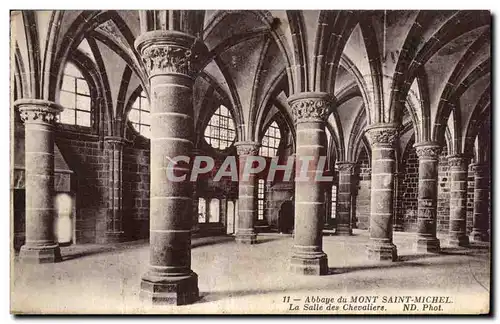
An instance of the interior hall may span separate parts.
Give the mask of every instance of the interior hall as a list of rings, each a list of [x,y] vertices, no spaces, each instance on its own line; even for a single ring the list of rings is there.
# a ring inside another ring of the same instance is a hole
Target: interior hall
[[[266,304],[255,310],[260,295],[274,296],[277,304],[285,293],[366,293],[378,288],[388,294],[406,290],[443,291],[489,299],[491,214],[491,14],[487,11],[202,10],[23,10],[11,12],[10,77],[11,99],[11,310],[17,312],[89,312],[141,313],[148,304],[158,312],[275,312],[280,306]],[[230,156],[240,163],[251,157],[263,157],[266,162],[283,164],[307,156],[315,163],[326,156],[323,171],[332,181],[295,182],[297,175],[268,178],[268,169],[243,179],[216,178],[216,172]],[[169,156],[210,157],[216,162],[212,170],[193,181],[172,182],[167,173]]]

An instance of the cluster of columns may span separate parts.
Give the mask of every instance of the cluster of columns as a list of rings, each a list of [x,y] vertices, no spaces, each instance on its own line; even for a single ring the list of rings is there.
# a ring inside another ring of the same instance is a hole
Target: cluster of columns
[[[169,158],[179,156],[193,156],[194,129],[192,96],[197,54],[207,49],[192,36],[178,31],[161,30],[144,33],[136,41],[136,46],[149,71],[151,106],[150,258],[147,272],[142,277],[140,294],[143,300],[157,304],[188,304],[198,300],[198,276],[191,268],[191,231],[196,221],[193,217],[193,184],[189,182],[191,168],[181,165],[172,166]],[[26,243],[21,249],[20,259],[38,262],[54,262],[62,259],[53,232],[54,212],[53,208],[54,146],[53,126],[56,115],[63,109],[58,104],[42,100],[20,100],[16,102],[26,127]],[[397,260],[397,249],[392,240],[393,205],[396,158],[396,148],[399,136],[397,126],[392,124],[376,124],[368,127],[366,133],[372,148],[372,164],[370,242],[367,248],[368,258],[375,260]],[[326,216],[324,186],[321,182],[313,181],[295,181],[295,229],[290,268],[292,272],[308,275],[323,275],[328,273],[328,259],[322,248],[322,232]],[[292,95],[289,100],[296,126],[297,140],[296,155],[312,157],[311,165],[317,166],[321,156],[326,156],[326,143],[325,124],[333,101],[328,93],[307,92]],[[429,142],[415,144],[419,162],[418,226],[416,238],[416,250],[428,252],[439,252],[441,242],[436,238],[437,180],[439,145]],[[449,244],[463,246],[468,244],[465,227],[468,159],[461,154],[448,157],[451,184],[450,195],[450,227]],[[123,139],[110,137],[106,141],[110,159],[110,186],[111,206],[107,222],[107,236],[110,241],[119,241],[122,236],[122,169]],[[245,245],[257,242],[254,228],[257,206],[257,177],[251,173],[247,179],[239,179],[239,212],[236,241]],[[337,235],[352,235],[351,218],[354,162],[341,161],[336,163],[339,173]],[[486,165],[475,165],[475,179],[474,229],[471,236],[475,240],[487,240],[489,179]],[[260,143],[239,141],[236,145],[241,170],[248,158],[258,154]],[[186,173],[186,181],[171,182],[166,173],[175,171]],[[313,167],[307,171],[308,179],[316,179],[317,170]],[[302,172],[296,172],[294,177],[302,177]]]

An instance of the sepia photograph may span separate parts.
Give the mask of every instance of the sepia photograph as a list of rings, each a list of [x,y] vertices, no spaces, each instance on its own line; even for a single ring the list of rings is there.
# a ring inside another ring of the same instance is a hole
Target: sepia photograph
[[[9,10],[9,118],[9,222],[10,288],[10,314],[19,315],[159,314],[164,315],[368,315],[491,315],[492,311],[492,129],[492,13],[488,10],[283,10],[169,10]]]

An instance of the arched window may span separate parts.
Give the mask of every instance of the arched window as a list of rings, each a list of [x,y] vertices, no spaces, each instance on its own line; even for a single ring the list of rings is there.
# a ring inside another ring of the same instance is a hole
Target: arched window
[[[236,135],[234,122],[230,112],[226,107],[221,105],[213,115],[204,131],[204,135],[206,142],[214,148],[218,149],[223,150],[230,146],[235,139]]]
[[[263,220],[264,218],[264,214],[265,188],[265,180],[261,179],[259,179],[258,182],[258,191],[257,195],[258,201],[258,220]]]
[[[330,131],[327,127],[325,130],[325,131],[327,139],[327,151],[330,147],[330,145],[332,140],[332,136]]]
[[[331,218],[334,219],[336,218],[336,210],[337,192],[337,187],[336,185],[332,185],[331,194]]]
[[[206,221],[206,202],[204,198],[199,198],[198,201],[198,223],[205,223]]]
[[[235,203],[232,201],[230,199],[227,203],[227,208],[226,212],[227,218],[227,228],[226,232],[227,234],[231,234],[235,233]]]
[[[208,222],[211,223],[215,223],[219,222],[220,218],[220,203],[219,199],[215,198],[214,198],[210,201],[209,214],[209,218]]]
[[[151,135],[150,124],[151,126],[150,117],[150,109],[148,100],[144,91],[143,90],[134,102],[130,111],[128,115],[128,118],[135,130],[143,136],[149,139]]]
[[[91,98],[88,84],[78,68],[73,63],[67,62],[65,69],[60,94],[60,103],[64,108],[59,117],[59,122],[65,124],[91,127]]]
[[[263,137],[259,155],[267,157],[273,157],[277,155],[277,151],[280,143],[281,137],[280,130],[275,120],[268,128],[264,136]]]
[[[332,135],[329,129],[330,128],[325,128],[325,130],[327,141],[327,147],[326,152],[327,150],[327,155],[328,159],[327,160],[327,164],[328,170],[332,170],[330,169],[335,167],[336,166],[332,166],[331,161],[332,152],[330,150],[332,138]]]

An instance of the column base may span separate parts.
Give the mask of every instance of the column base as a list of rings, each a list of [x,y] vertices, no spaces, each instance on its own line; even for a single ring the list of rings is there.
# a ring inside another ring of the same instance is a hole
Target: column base
[[[435,238],[417,237],[415,244],[415,248],[416,252],[423,253],[439,253],[440,251],[440,243],[439,239]]]
[[[102,243],[117,243],[124,242],[125,240],[125,236],[123,231],[119,232],[106,232],[103,240],[104,242]]]
[[[467,247],[469,244],[469,237],[464,234],[463,234],[459,236],[454,236],[449,238],[448,240],[448,244],[449,246],[458,247]]]
[[[20,250],[19,258],[22,263],[38,264],[45,263],[53,263],[62,261],[62,259],[59,246],[57,244],[49,246],[31,246],[23,245]]]
[[[249,244],[249,245],[258,243],[257,242],[257,237],[256,233],[252,231],[250,232],[237,232],[235,236],[235,239],[237,243],[242,244]]]
[[[489,234],[485,231],[480,231],[473,229],[473,230],[470,235],[470,240],[474,242],[489,242]]]
[[[309,255],[303,254],[298,255],[294,255],[291,257],[290,270],[293,273],[304,275],[311,275],[316,276],[327,275],[329,271],[327,255],[322,252]]]
[[[352,230],[349,225],[338,224],[336,230],[336,234],[339,236],[348,236],[352,235]]]
[[[199,298],[198,281],[198,277],[196,273],[192,272],[190,275],[178,277],[176,276],[159,278],[158,276],[147,273],[141,280],[141,285],[140,298],[143,303],[154,305],[185,305],[195,303]]]
[[[372,240],[367,247],[368,260],[381,261],[397,261],[397,247],[391,242],[387,242],[376,240]]]

